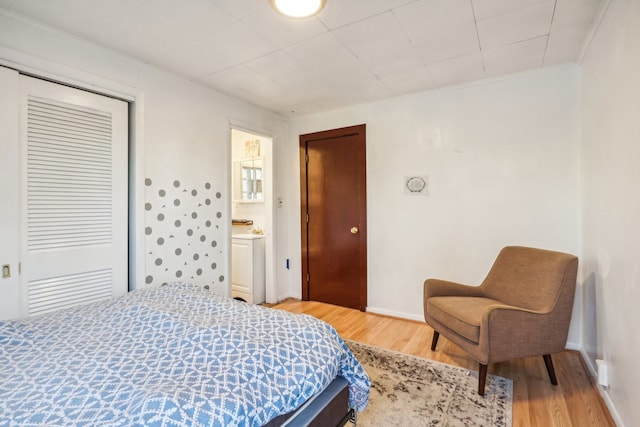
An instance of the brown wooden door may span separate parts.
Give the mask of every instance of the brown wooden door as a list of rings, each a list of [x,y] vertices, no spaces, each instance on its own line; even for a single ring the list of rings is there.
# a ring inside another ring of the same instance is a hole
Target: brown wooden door
[[[303,299],[324,302],[365,311],[367,302],[366,175],[366,153],[365,124],[351,127],[300,135],[301,167],[302,260]]]

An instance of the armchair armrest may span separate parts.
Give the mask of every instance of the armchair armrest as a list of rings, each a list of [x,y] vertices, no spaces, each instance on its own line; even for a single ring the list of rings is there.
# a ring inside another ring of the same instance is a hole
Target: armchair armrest
[[[492,363],[516,358],[555,353],[565,348],[568,330],[568,324],[564,325],[553,313],[533,310],[507,305],[494,305],[487,308],[483,315],[480,329],[481,333],[480,342],[481,347],[488,346],[484,349],[491,359],[487,363]]]
[[[479,287],[466,285],[458,283],[437,279],[430,278],[424,281],[424,297],[427,298],[437,296],[484,296]]]

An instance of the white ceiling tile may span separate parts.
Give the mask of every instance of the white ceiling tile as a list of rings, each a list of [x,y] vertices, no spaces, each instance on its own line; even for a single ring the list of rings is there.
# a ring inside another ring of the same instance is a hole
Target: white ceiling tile
[[[244,65],[250,69],[276,82],[285,82],[293,75],[297,73],[301,70],[302,64],[285,52],[280,50],[245,63]]]
[[[558,2],[555,9],[553,21],[551,29],[551,34],[555,31],[581,31],[586,34],[589,30],[592,24],[599,6],[599,0],[564,0]]]
[[[173,0],[143,0],[137,7],[144,11],[149,15],[163,22],[176,27],[182,27],[186,25],[191,24],[201,15],[210,21],[210,26],[218,26],[225,23],[230,17],[220,8],[216,6],[208,0],[196,0],[182,1],[178,2]]]
[[[7,8],[10,12],[78,37],[162,68],[278,112],[289,114],[291,110],[309,112],[387,97],[396,94],[458,84],[499,74],[576,60],[598,9],[605,0],[329,0],[324,10],[315,19],[287,20],[272,10],[268,0],[91,0],[0,0],[0,15]],[[547,37],[546,51],[540,48]],[[541,63],[541,51],[546,52]]]
[[[259,10],[245,16],[242,20],[242,22],[263,38],[279,48],[283,48],[317,36],[328,31],[326,27],[316,18],[312,18],[303,20],[295,20],[286,18],[270,9]]]
[[[548,37],[543,36],[538,38],[495,48],[483,50],[482,55],[487,77],[495,76],[540,68],[542,64]]]
[[[248,27],[239,21],[235,21],[228,26],[219,30],[219,31],[207,44],[218,51],[219,53],[234,59],[239,63],[248,61],[278,50],[277,47],[254,32]]]
[[[330,29],[335,29],[376,15],[415,1],[413,0],[328,0],[323,10],[317,17]]]
[[[268,0],[207,0],[218,6],[237,19],[242,19],[248,15],[261,10],[271,9]],[[179,4],[183,2],[175,2]]]
[[[329,32],[289,47],[283,50],[295,59],[306,65],[311,65],[322,64],[326,62],[337,62],[348,59],[353,58],[353,54],[330,32]]]
[[[414,41],[415,50],[419,56],[425,62],[435,62],[480,51],[476,28],[474,24],[464,24],[466,25],[452,27],[442,32],[430,35],[425,38],[418,39]]]
[[[530,7],[540,3],[543,3],[549,0],[472,0],[475,17],[477,21],[483,20],[497,16],[506,14]]]
[[[555,1],[548,1],[523,9],[478,22],[477,25],[481,49],[487,49],[530,39],[549,34],[554,9]]]
[[[580,30],[568,30],[566,31],[555,31],[550,34],[547,48],[543,64],[543,66],[549,66],[570,63],[575,63],[579,58],[585,38],[585,32]]]
[[[125,0],[115,0],[111,2],[89,2],[81,0],[53,0],[49,1],[33,0],[21,0],[12,2],[9,9],[24,15],[76,34],[92,34],[96,33],[95,26],[106,27],[108,23],[116,22],[138,4],[141,0],[133,0],[129,3]],[[69,13],[70,9],[74,13]]]
[[[339,41],[340,41],[357,57],[366,64],[375,64],[392,60],[402,52],[412,52],[413,48],[409,40],[402,30],[391,12],[387,12],[340,28],[332,32]],[[384,32],[380,32],[380,28],[385,28]]]
[[[468,0],[419,0],[393,10],[394,14],[400,23],[403,29],[412,41],[423,39],[433,34],[444,33],[448,31],[451,27],[458,27],[467,24],[473,24],[475,21],[471,4]]]
[[[212,83],[217,86],[224,88],[228,92],[239,93],[270,94],[272,95],[277,93],[277,85],[272,81],[267,78],[243,65],[239,65],[223,71],[201,78],[200,80]]]
[[[385,85],[392,91],[394,95],[399,95],[417,91],[423,91],[435,88],[438,86],[427,69],[420,60],[413,57],[407,57],[397,61],[390,61],[373,66],[372,70]]]
[[[438,86],[442,87],[480,80],[486,77],[480,53],[467,55],[431,64],[427,64],[427,68],[430,72]]]

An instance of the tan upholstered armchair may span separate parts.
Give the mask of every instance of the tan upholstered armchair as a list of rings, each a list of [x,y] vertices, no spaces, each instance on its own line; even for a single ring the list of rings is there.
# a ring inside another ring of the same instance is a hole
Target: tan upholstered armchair
[[[512,246],[503,248],[481,286],[468,286],[436,279],[427,279],[424,283],[424,310],[425,320],[434,330],[431,348],[434,352],[440,333],[466,351],[479,363],[478,394],[484,395],[485,383],[488,364],[517,358],[542,355],[552,384],[557,385],[551,354],[562,351],[565,347],[573,305],[576,282],[578,259],[569,254],[538,249]]]

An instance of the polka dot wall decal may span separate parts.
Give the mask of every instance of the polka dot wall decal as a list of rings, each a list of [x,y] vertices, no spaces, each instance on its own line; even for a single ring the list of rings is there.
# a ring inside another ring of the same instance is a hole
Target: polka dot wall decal
[[[225,247],[217,248],[217,242],[226,237],[220,232],[227,229],[223,223],[222,204],[218,199],[222,199],[222,193],[213,189],[212,182],[194,183],[182,177],[176,177],[156,179],[146,178],[145,183],[149,190],[145,195],[145,233],[149,236],[144,238],[147,251],[144,277],[150,277],[152,284],[158,284],[164,281],[169,283],[177,277],[201,286],[209,284],[213,293],[226,293],[226,287],[204,274],[209,268],[216,269],[218,263],[222,261],[225,255]],[[216,248],[214,253],[208,253],[208,248]]]
[[[219,280],[220,282],[224,282],[225,278],[222,274],[220,277],[219,275]]]
[[[147,277],[146,275],[145,282],[147,284],[151,284],[153,281],[153,276],[149,275]]]

